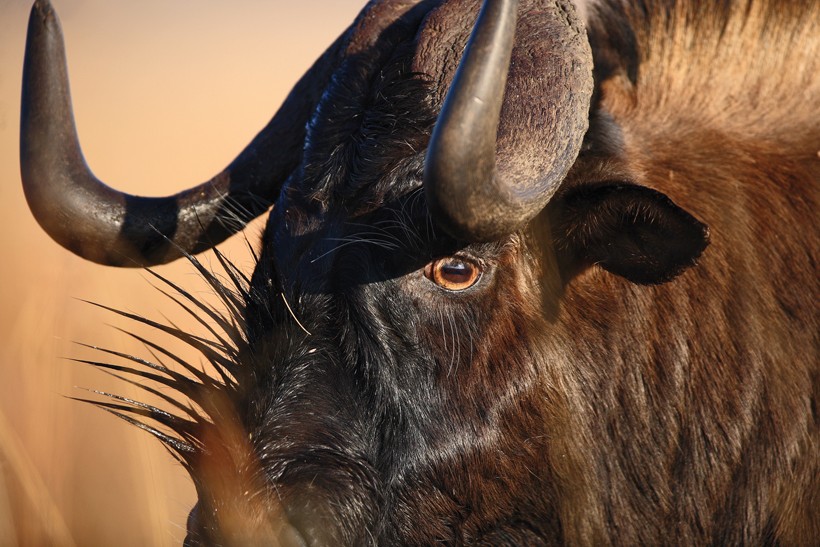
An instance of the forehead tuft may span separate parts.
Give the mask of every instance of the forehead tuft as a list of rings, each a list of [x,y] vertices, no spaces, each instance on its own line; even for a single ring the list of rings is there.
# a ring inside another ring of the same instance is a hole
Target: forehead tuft
[[[423,2],[410,9],[402,1],[371,4],[351,30],[345,58],[333,76],[309,123],[300,177],[296,182],[299,195],[323,210],[341,210],[351,214],[359,214],[405,194],[420,185],[424,155],[440,107],[434,102],[430,75],[413,70],[418,52],[417,35],[426,15],[435,2]],[[371,19],[374,11],[378,17],[393,16],[388,21]]]

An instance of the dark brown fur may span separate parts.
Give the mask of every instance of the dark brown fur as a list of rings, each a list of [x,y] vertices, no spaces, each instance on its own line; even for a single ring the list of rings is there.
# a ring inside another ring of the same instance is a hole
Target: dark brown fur
[[[596,63],[598,99],[586,154],[580,158],[569,184],[587,184],[590,178],[625,179],[659,190],[710,227],[711,244],[696,266],[668,285],[634,286],[593,267],[566,284],[552,349],[574,365],[563,371],[575,426],[567,429],[567,456],[578,460],[567,480],[582,492],[561,509],[569,543],[679,544],[814,544],[820,536],[820,443],[817,408],[820,380],[818,373],[818,182],[820,178],[820,77],[820,4],[805,2],[638,2],[592,10],[590,33]]]
[[[795,0],[602,0],[590,12],[588,31],[595,62],[595,92],[583,152],[549,205],[525,230],[493,243],[468,245],[448,237],[431,223],[420,188],[425,146],[468,27],[457,29],[439,58],[419,63],[416,40],[436,45],[439,28],[418,33],[436,2],[387,1],[370,7],[354,26],[345,56],[308,129],[309,145],[270,217],[256,271],[248,281],[226,264],[236,295],[201,268],[228,306],[225,337],[210,345],[177,332],[225,374],[220,380],[207,379],[188,366],[189,381],[160,368],[137,373],[179,390],[202,408],[177,418],[123,399],[107,406],[153,419],[176,432],[178,438],[150,429],[175,451],[193,476],[201,499],[190,518],[188,543],[380,544],[809,545],[820,539],[820,425],[818,421],[818,181],[820,177],[820,3]],[[466,256],[484,269],[479,284],[461,293],[443,291],[423,276],[425,263],[449,255]],[[531,154],[539,142],[523,139],[540,122],[510,107],[502,126]],[[534,79],[519,65],[512,82]],[[534,100],[514,92],[508,100]]]

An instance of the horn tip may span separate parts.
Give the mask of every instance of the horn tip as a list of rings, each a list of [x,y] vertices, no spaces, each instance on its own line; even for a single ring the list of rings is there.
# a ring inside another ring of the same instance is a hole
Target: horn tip
[[[39,48],[43,48],[50,49],[54,47],[59,47],[62,43],[62,31],[60,27],[60,22],[55,9],[49,0],[35,0],[31,9],[28,28],[29,44],[34,45]],[[57,38],[56,40],[49,37]]]
[[[50,1],[51,0],[35,0],[34,4],[33,2],[31,13],[33,17],[36,15],[45,21],[53,17],[55,11]]]

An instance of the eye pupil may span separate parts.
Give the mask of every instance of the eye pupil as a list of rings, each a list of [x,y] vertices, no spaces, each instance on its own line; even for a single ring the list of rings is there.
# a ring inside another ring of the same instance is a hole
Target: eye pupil
[[[478,280],[481,274],[479,267],[471,262],[457,258],[450,257],[438,260],[430,264],[425,269],[425,275],[432,281],[441,287],[448,290],[455,291],[460,291],[472,287]]]
[[[459,261],[455,261],[451,263],[443,265],[440,270],[442,277],[452,282],[457,283],[468,281],[472,274],[471,267],[464,263]]]

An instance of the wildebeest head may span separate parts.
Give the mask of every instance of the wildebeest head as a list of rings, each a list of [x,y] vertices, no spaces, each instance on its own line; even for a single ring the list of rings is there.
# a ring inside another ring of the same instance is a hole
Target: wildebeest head
[[[190,379],[157,367],[140,375],[175,388],[202,408],[198,413],[178,404],[179,416],[120,399],[108,407],[148,417],[173,430],[175,437],[152,428],[191,472],[201,498],[189,521],[189,541],[240,542],[274,538],[287,542],[358,544],[373,541],[424,544],[449,538],[450,525],[490,498],[497,517],[490,529],[476,531],[473,540],[527,542],[528,527],[500,517],[521,512],[544,524],[555,520],[543,438],[561,403],[548,407],[538,403],[551,388],[543,373],[544,340],[563,282],[595,263],[638,283],[664,282],[692,263],[706,245],[705,227],[657,192],[629,184],[600,169],[592,178],[570,173],[584,145],[588,154],[601,153],[595,142],[584,141],[592,95],[591,53],[581,24],[570,1],[487,0],[477,23],[478,0],[416,1],[386,0],[372,3],[303,78],[268,126],[225,171],[201,186],[168,199],[128,197],[100,184],[84,165],[73,125],[59,29],[48,2],[35,3],[27,51],[21,153],[26,194],[37,218],[57,241],[86,258],[111,265],[153,265],[209,247],[273,204],[256,270],[237,296],[218,285],[228,307],[228,319],[214,318],[227,332],[212,343],[176,333],[211,359],[223,376],[215,381],[189,369]],[[511,485],[532,483],[541,488],[537,493]]]

